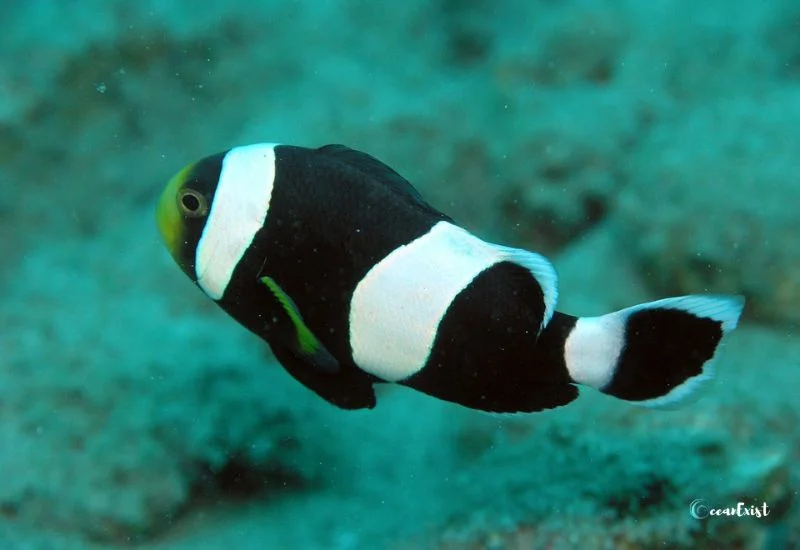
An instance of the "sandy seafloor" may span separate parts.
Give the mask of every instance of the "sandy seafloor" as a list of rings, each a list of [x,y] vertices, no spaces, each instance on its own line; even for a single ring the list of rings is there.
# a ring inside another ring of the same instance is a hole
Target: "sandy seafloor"
[[[259,549],[800,548],[800,516],[794,503],[800,478],[800,338],[800,4],[795,0],[751,2],[668,0],[480,0],[228,2],[11,0],[0,3],[0,310],[0,549]],[[484,238],[544,252],[560,273],[559,310],[594,315],[659,297],[692,292],[744,293],[748,301],[742,322],[720,353],[716,383],[703,400],[677,411],[648,411],[587,391],[568,407],[533,415],[492,417],[394,387],[380,389],[375,411],[340,412],[299,386],[275,363],[266,347],[219,311],[179,272],[160,243],[153,219],[154,201],[167,179],[186,163],[232,146],[261,140],[312,146],[340,142],[371,152],[409,178],[432,203]],[[768,505],[769,516],[692,518],[688,506],[697,498],[716,508]]]

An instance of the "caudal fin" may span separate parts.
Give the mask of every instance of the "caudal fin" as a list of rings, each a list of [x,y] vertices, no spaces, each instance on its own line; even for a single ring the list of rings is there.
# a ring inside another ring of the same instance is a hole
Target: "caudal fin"
[[[714,376],[714,358],[723,337],[736,327],[744,305],[742,296],[688,295],[641,304],[599,317],[579,318],[566,339],[564,357],[570,376],[575,382],[593,387],[604,393],[644,406],[656,408],[674,408],[694,400]]]

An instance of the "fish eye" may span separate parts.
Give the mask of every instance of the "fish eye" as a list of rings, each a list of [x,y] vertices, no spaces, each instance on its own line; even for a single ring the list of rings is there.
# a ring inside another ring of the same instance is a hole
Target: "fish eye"
[[[200,193],[192,189],[182,189],[178,195],[178,204],[183,214],[190,218],[196,218],[205,216],[208,211],[208,204],[206,198]]]

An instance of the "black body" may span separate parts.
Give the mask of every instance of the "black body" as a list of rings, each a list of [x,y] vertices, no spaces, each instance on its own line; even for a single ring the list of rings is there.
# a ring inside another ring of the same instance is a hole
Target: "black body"
[[[288,146],[275,146],[276,173],[267,221],[236,269],[220,305],[237,320],[269,343],[276,357],[292,376],[333,404],[346,409],[371,408],[376,404],[372,384],[381,380],[357,367],[352,358],[349,339],[349,308],[354,289],[371,268],[393,250],[427,233],[437,223],[450,218],[426,204],[417,191],[392,169],[370,156],[336,144],[316,149]],[[563,358],[563,343],[576,318],[557,313],[541,335],[537,335],[544,311],[543,290],[527,269],[504,261],[484,271],[455,299],[440,325],[428,363],[420,372],[401,383],[441,399],[483,410],[503,412],[530,412],[561,405],[577,397],[578,391],[570,382]],[[341,365],[336,373],[318,371],[288,345],[294,335],[294,328],[275,298],[258,280],[263,276],[271,276],[294,301],[306,324]],[[197,164],[193,184],[218,178],[223,155],[217,155]]]

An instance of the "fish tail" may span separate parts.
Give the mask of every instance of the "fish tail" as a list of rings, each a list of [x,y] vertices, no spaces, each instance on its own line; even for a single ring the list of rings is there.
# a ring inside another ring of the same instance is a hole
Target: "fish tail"
[[[744,306],[744,299],[740,296],[712,295],[688,295],[641,304],[598,317],[586,317],[577,319],[564,344],[564,358],[570,377],[574,382],[594,387],[603,393],[647,407],[658,408],[675,408],[695,400],[714,377],[714,359],[724,336],[735,328]]]

